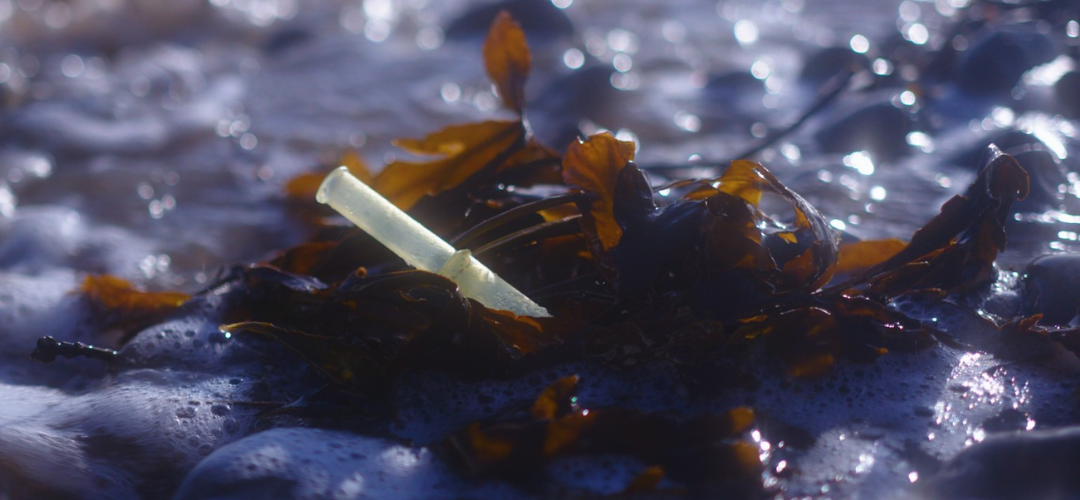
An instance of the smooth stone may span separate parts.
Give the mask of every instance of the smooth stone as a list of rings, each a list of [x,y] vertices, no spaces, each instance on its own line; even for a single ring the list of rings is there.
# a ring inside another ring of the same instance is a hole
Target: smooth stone
[[[1024,306],[1027,314],[1043,314],[1043,322],[1057,324],[1066,324],[1076,316],[1080,301],[1080,255],[1070,254],[1038,256],[1028,264],[1024,271]]]

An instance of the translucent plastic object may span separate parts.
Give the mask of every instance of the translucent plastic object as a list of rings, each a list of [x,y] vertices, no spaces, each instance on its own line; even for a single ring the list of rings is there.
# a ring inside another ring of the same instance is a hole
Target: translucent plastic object
[[[418,269],[437,273],[456,282],[462,294],[494,309],[508,310],[518,315],[541,317],[551,316],[546,309],[540,306],[509,284],[481,263],[467,250],[458,251],[355,177],[343,166],[328,174],[317,192],[317,201],[329,205],[395,253],[408,264]]]

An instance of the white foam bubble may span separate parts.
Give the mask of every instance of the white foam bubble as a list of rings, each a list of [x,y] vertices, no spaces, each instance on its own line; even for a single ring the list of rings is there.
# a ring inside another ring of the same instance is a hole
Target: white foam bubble
[[[427,449],[407,446],[383,439],[361,436],[347,432],[312,429],[272,429],[224,447],[199,464],[186,479],[176,495],[175,500],[192,500],[212,497],[223,500],[267,497],[272,493],[298,500],[331,498],[337,500],[368,498],[421,499],[456,498],[520,498],[528,496],[505,484],[493,482],[479,483],[466,480],[452,472]]]

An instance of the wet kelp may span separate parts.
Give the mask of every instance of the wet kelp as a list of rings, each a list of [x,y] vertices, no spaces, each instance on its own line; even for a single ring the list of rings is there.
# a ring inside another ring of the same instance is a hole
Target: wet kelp
[[[759,448],[739,438],[755,424],[753,410],[740,407],[721,415],[706,415],[684,420],[618,408],[586,409],[577,404],[574,395],[577,377],[567,377],[557,381],[543,391],[531,406],[488,420],[476,422],[450,435],[441,445],[445,454],[451,457],[467,474],[527,479],[537,475],[546,460],[556,457],[595,453],[614,453],[632,456],[652,465],[645,473],[661,478],[667,476],[686,483],[698,485],[710,483],[728,493],[753,491],[750,479],[760,474]],[[656,486],[657,480],[648,486],[633,483],[628,489],[650,490]]]
[[[755,386],[753,367],[778,365],[795,379],[823,374],[839,359],[869,363],[890,351],[923,349],[950,338],[888,306],[893,300],[916,293],[943,296],[983,288],[994,276],[994,260],[1005,246],[1004,225],[1013,203],[1028,194],[1028,176],[1013,157],[995,151],[969,189],[954,198],[906,244],[895,240],[844,243],[822,214],[758,163],[738,159],[717,178],[654,183],[633,163],[635,146],[603,133],[571,144],[566,151],[552,151],[529,136],[523,90],[531,62],[523,32],[506,13],[496,18],[484,47],[485,64],[505,107],[518,119],[449,126],[423,138],[397,141],[406,152],[435,158],[426,162],[395,161],[373,176],[356,154],[341,162],[400,207],[461,248],[469,248],[499,274],[554,313],[552,318],[530,318],[490,309],[461,295],[452,280],[409,268],[364,233],[332,223],[318,224],[313,239],[267,263],[236,269],[207,290],[239,289],[226,311],[223,331],[272,339],[295,352],[340,389],[375,406],[392,394],[402,374],[432,370],[470,379],[517,376],[544,366],[586,361],[619,370],[659,364],[672,367],[693,395]],[[649,490],[664,477],[710,491],[743,491],[760,487],[761,460],[744,435],[755,419],[749,408],[685,419],[621,408],[583,408],[572,395],[578,380],[572,377],[555,382],[530,405],[475,422],[445,437],[438,448],[466,474],[528,480],[549,460],[569,455],[614,453],[634,456],[648,466],[630,492]],[[129,335],[175,310],[186,296],[136,292],[112,278],[90,278],[81,293]],[[310,198],[320,174],[295,179],[285,189],[307,212],[325,213]],[[1066,333],[1035,332],[1031,318],[1005,327],[1054,339],[1066,338]]]
[[[86,277],[79,291],[91,311],[91,315],[99,322],[103,330],[117,329],[123,336],[120,343],[126,343],[137,331],[160,321],[175,311],[190,298],[187,294],[176,292],[149,292],[137,289],[129,282],[121,278],[109,275],[92,275]]]
[[[142,329],[157,323],[176,312],[191,296],[178,292],[152,292],[140,290],[124,279],[110,275],[89,275],[84,280],[77,292],[81,303],[86,312],[86,320],[97,330],[97,334],[104,342],[124,345]],[[94,346],[81,342],[71,342],[59,341],[49,335],[38,340],[37,344],[30,357],[35,360],[47,363],[54,361],[58,356],[68,358],[83,356],[111,361],[116,358],[117,352],[111,348]]]

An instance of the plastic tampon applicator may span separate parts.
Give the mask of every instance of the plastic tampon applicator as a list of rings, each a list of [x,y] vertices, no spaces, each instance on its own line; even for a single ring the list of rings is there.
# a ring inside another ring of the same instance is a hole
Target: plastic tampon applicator
[[[328,175],[318,190],[316,198],[318,202],[329,205],[415,268],[439,274],[456,282],[461,293],[493,309],[507,310],[520,316],[549,317],[548,311],[531,300],[481,263],[467,250],[457,250],[351,174],[345,167],[340,167]]]

